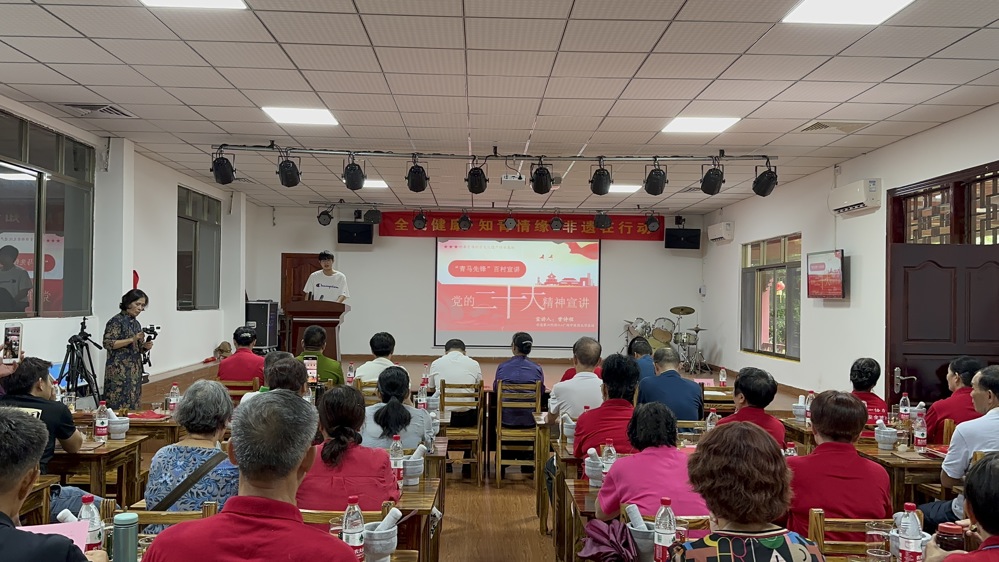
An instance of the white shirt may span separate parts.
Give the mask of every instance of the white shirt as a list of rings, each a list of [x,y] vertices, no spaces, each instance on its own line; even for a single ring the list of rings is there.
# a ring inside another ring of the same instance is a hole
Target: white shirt
[[[237,407],[247,404],[251,400],[257,396],[262,393],[259,391],[253,391],[247,393],[241,397],[240,401]],[[311,391],[302,397],[304,400],[311,403]]]
[[[475,384],[482,380],[481,368],[478,362],[459,351],[452,351],[433,361],[430,366],[429,387],[434,390],[439,387],[438,381],[445,381],[449,384]],[[462,389],[461,392],[471,394],[471,391]]]
[[[312,293],[312,300],[321,300],[329,302],[335,302],[340,296],[349,297],[346,277],[342,272],[334,271],[332,275],[326,275],[322,269],[314,272],[310,275],[302,292],[308,293]]]
[[[602,393],[602,380],[593,372],[578,372],[569,380],[555,384],[552,389],[549,401],[549,413],[555,417],[565,413],[576,420],[583,411],[584,407],[588,406],[592,409],[600,406],[603,402]]]
[[[362,364],[355,370],[355,380],[358,379],[364,382],[377,382],[380,375],[384,369],[395,365],[391,360],[385,357],[379,357]]]
[[[994,451],[999,450],[999,407],[992,409],[980,418],[963,422],[957,425],[941,469],[952,478],[959,479],[964,477],[970,465],[973,455],[977,451]],[[964,496],[960,495],[952,501],[952,510],[959,519],[964,519]]]

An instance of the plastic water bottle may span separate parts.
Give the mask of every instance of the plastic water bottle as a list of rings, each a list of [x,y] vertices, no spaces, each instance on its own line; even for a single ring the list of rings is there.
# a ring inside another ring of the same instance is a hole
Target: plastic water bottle
[[[796,446],[794,442],[789,442],[786,443],[784,452],[784,456],[787,457],[798,456]]]
[[[94,441],[102,443],[106,443],[109,436],[109,416],[105,401],[100,401],[99,406],[94,419]]]
[[[345,383],[348,385],[352,385],[355,378],[355,370],[354,363],[350,361],[347,371],[345,379]]]
[[[899,406],[899,418],[901,422],[906,423],[909,421],[911,412],[911,405],[908,393],[904,392],[900,401]]]
[[[723,387],[727,386],[727,372],[725,368],[721,368],[719,372],[718,378],[719,382],[719,386]]]
[[[905,503],[904,508],[905,512],[898,527],[899,541],[899,551],[898,562],[921,562],[923,557],[922,550],[922,529],[916,514],[917,506],[913,503]]]
[[[601,458],[602,468],[603,473],[606,474],[617,459],[617,454],[612,439],[608,439],[605,444]]]
[[[925,453],[927,449],[927,426],[923,412],[917,412],[912,424],[913,444],[917,453]]]
[[[429,374],[429,368],[427,364],[424,364],[424,371],[420,386],[416,400],[416,405],[417,409],[428,410],[428,396]]]
[[[400,435],[394,435],[392,443],[389,448],[389,453],[392,469],[394,473],[399,487],[402,488],[402,485],[404,477],[404,450]]]
[[[180,394],[179,387],[177,383],[173,383],[169,392],[168,397],[168,409],[171,415],[174,413],[180,400]]]
[[[806,427],[811,427],[812,424],[811,419],[811,406],[815,398],[815,394],[813,390],[809,390],[808,394],[805,400],[805,407]]]
[[[88,533],[85,551],[101,550],[103,546],[103,540],[104,528],[98,508],[94,504],[94,496],[90,494],[85,494],[82,498],[82,506],[78,516],[78,520],[88,522]]]
[[[670,549],[676,541],[676,535],[677,529],[676,518],[671,508],[671,500],[668,496],[661,498],[661,506],[655,518],[654,531],[654,562],[668,562],[670,559]]]
[[[365,560],[364,545],[364,523],[363,516],[358,504],[359,496],[348,496],[348,505],[343,517],[343,540],[353,550],[355,557],[358,562],[362,562]]]
[[[717,408],[711,408],[707,417],[706,422],[706,431],[709,431],[715,428],[720,418],[717,412]]]

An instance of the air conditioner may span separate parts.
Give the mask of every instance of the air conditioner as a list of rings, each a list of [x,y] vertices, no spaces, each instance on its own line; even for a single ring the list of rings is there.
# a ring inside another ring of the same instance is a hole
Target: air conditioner
[[[734,222],[723,222],[721,223],[713,224],[708,226],[708,239],[714,242],[734,240]]]
[[[831,212],[835,214],[848,214],[871,209],[876,209],[881,206],[882,190],[880,177],[855,182],[833,189],[828,196],[828,205]]]

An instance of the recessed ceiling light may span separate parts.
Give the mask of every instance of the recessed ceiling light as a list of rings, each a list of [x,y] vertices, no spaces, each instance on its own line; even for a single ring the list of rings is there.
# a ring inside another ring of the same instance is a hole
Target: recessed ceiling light
[[[363,184],[364,188],[389,188],[388,184],[383,180],[366,179]]]
[[[727,129],[740,120],[740,118],[734,117],[676,117],[661,130],[665,133],[720,133]]]
[[[621,184],[614,183],[610,186],[609,193],[634,193],[641,189],[641,185]]]
[[[146,7],[183,8],[206,9],[246,9],[247,7],[243,0],[140,0]]]
[[[782,19],[782,23],[802,23],[852,25],[878,25],[886,20],[913,2],[913,0],[803,0]]]
[[[328,109],[287,108],[275,107],[264,107],[260,108],[267,113],[274,121],[280,124],[325,125],[338,125],[337,121]]]

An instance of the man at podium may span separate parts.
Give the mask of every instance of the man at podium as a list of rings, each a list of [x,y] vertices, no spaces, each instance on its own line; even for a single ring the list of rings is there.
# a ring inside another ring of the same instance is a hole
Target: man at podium
[[[330,250],[323,250],[318,257],[322,269],[314,272],[310,275],[303,290],[307,296],[307,300],[314,300],[343,303],[349,296],[346,277],[342,272],[333,269],[334,255]]]

